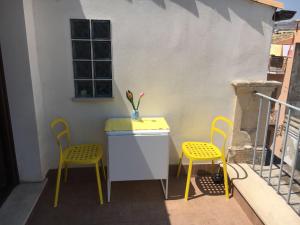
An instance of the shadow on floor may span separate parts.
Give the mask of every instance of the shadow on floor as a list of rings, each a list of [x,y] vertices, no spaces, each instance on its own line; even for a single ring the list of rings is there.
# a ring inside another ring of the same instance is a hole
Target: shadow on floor
[[[35,208],[26,224],[29,225],[59,225],[63,224],[68,225],[96,225],[101,224],[110,225],[114,224],[129,225],[172,225],[212,224],[216,225],[233,224],[238,224],[251,225],[250,221],[234,199],[227,201],[221,190],[222,186],[214,186],[206,177],[192,178],[190,192],[191,199],[188,201],[183,200],[185,187],[186,177],[182,176],[178,178],[171,176],[169,182],[169,200],[165,200],[163,192],[159,181],[147,181],[113,182],[112,185],[111,202],[103,205],[99,205],[98,200],[96,180],[93,168],[82,168],[78,169],[70,169],[70,171],[67,183],[62,182],[58,207],[53,209],[53,202],[56,171],[50,171],[48,177],[48,182]],[[219,216],[211,215],[211,210],[216,210]],[[103,179],[101,183],[106,194],[105,182]]]
[[[214,196],[219,195],[225,195],[224,186],[224,184],[223,183],[219,184],[214,183],[212,176],[203,176],[195,178],[197,186],[203,194],[204,195]]]

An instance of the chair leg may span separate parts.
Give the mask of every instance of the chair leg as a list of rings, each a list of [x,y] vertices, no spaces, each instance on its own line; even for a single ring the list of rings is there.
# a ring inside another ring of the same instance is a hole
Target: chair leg
[[[192,167],[192,160],[190,160],[189,163],[188,174],[186,184],[185,195],[185,199],[187,202],[188,198],[189,190],[191,177]]]
[[[60,186],[61,175],[62,165],[63,164],[60,160],[59,164],[57,178],[56,185],[55,196],[54,203],[54,207],[57,207],[58,203],[58,199]]]
[[[101,162],[103,174],[103,175],[106,180],[106,173],[103,161],[103,159],[101,159]]]
[[[68,172],[68,167],[67,163],[65,163],[65,166],[64,179],[65,184],[67,182]]]
[[[228,181],[227,170],[227,166],[226,161],[224,157],[222,157],[223,169],[224,177],[224,181],[225,191],[226,199],[229,199],[229,190]]]
[[[103,203],[103,197],[101,183],[100,175],[99,170],[99,164],[97,163],[95,164],[96,174],[97,182],[99,195],[100,201],[101,206]]]
[[[183,156],[183,152],[182,151],[179,161],[177,173],[177,177],[179,177],[181,169],[182,161]]]

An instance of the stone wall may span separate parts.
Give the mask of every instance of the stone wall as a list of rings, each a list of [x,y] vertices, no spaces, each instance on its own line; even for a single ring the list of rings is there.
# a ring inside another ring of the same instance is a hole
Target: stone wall
[[[275,89],[281,86],[281,83],[276,81],[249,81],[237,80],[232,82],[233,87],[235,88],[236,98],[236,104],[234,120],[234,124],[232,142],[229,152],[229,157],[232,161],[241,162],[247,162],[252,161],[252,157],[253,147],[255,143],[258,116],[259,112],[259,97],[255,94],[256,92],[261,93],[270,97]],[[267,101],[263,100],[261,115],[261,120],[259,128],[259,135],[257,144],[260,150],[263,143],[264,131],[266,122],[267,110]]]

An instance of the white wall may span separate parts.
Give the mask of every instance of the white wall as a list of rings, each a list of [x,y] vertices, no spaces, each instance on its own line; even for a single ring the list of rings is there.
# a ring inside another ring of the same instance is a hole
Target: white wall
[[[11,117],[13,134],[19,175],[21,181],[40,181],[43,177],[41,169],[41,164],[39,146],[39,142],[37,136],[37,124],[35,112],[31,73],[28,56],[28,50],[25,27],[25,20],[22,0],[2,0],[0,3],[0,13],[1,17],[0,22],[0,41],[2,52],[7,91]]]
[[[28,53],[31,73],[32,83],[32,88],[34,100],[34,104],[37,123],[37,137],[39,145],[41,166],[41,170],[44,177],[48,170],[46,152],[43,144],[48,142],[44,139],[47,138],[47,131],[48,126],[46,117],[47,115],[45,111],[44,104],[42,89],[42,83],[39,71],[39,58],[37,52],[37,45],[35,27],[35,23],[33,13],[33,7],[32,0],[23,0],[25,21],[26,25],[26,33],[28,48]]]
[[[103,128],[105,119],[118,116],[129,116],[130,106],[125,97],[126,88],[138,93],[143,90],[145,94],[141,107],[141,116],[165,116],[171,128],[173,147],[171,153],[171,163],[176,163],[181,142],[187,140],[207,140],[211,119],[219,113],[233,118],[235,95],[230,83],[234,79],[247,79],[252,80],[265,79],[272,31],[272,20],[273,8],[247,0],[100,0],[32,0],[33,19],[26,18],[27,32],[35,35],[36,46],[31,43],[33,55],[36,50],[36,58],[30,62],[38,64],[35,68],[39,76],[33,75],[33,84],[39,84],[41,89],[33,93],[40,95],[36,99],[39,108],[42,116],[37,116],[39,129],[40,149],[44,172],[57,166],[58,152],[47,124],[57,116],[65,117],[70,122],[75,142],[104,142]],[[72,102],[74,94],[69,18],[110,19],[112,24],[113,72],[114,98],[90,102]]]

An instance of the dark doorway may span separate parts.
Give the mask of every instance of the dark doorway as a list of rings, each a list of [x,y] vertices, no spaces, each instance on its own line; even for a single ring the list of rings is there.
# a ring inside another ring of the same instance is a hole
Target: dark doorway
[[[4,72],[3,63],[2,59],[1,46],[0,47],[0,206],[1,206],[14,187],[18,184],[19,180],[16,161],[14,147],[12,131],[10,117],[8,102],[7,94],[6,90]]]

